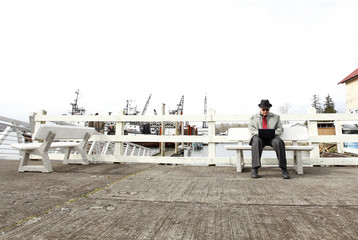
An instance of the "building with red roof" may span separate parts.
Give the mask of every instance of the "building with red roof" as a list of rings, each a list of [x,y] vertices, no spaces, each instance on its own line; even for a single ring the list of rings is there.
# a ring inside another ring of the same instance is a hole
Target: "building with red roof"
[[[354,113],[358,113],[358,68],[355,70],[337,84],[341,84],[345,83],[346,89],[346,107],[347,111]]]

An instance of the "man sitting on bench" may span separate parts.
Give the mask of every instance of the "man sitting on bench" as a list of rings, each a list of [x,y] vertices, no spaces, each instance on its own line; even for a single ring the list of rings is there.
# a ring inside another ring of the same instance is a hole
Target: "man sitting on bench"
[[[250,119],[248,127],[250,132],[250,137],[249,144],[253,147],[251,148],[252,160],[252,167],[251,174],[252,178],[259,178],[258,170],[261,166],[261,157],[263,149],[266,145],[273,147],[276,153],[279,162],[279,166],[282,170],[282,175],[284,179],[290,179],[290,176],[287,170],[287,165],[285,148],[285,144],[279,136],[283,133],[283,129],[281,121],[279,116],[270,112],[271,105],[268,99],[263,99],[258,106],[260,107],[260,113],[253,115]],[[272,132],[275,132],[270,134],[270,128]]]

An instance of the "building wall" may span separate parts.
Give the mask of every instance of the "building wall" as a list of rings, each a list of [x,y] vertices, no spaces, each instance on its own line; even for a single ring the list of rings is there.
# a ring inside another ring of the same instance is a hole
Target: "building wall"
[[[346,109],[349,110],[358,110],[358,76],[356,79],[346,82]]]
[[[329,127],[327,128],[318,128],[318,135],[336,135],[335,132],[335,128],[333,127]]]

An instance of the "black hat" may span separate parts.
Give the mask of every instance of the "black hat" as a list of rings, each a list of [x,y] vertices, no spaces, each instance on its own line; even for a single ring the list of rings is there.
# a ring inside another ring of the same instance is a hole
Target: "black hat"
[[[271,105],[268,99],[264,99],[262,100],[261,100],[260,104],[258,106],[261,108],[271,108],[272,107],[272,103]]]

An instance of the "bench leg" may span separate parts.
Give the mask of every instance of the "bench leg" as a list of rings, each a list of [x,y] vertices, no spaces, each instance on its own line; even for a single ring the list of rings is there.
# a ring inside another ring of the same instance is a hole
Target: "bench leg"
[[[65,156],[63,162],[65,164],[73,163],[74,164],[78,164],[87,165],[89,164],[87,156],[86,150],[82,149],[78,147],[73,147],[75,148],[66,148],[65,151]],[[72,151],[76,151],[81,154],[82,159],[80,160],[74,160],[70,161],[70,152]]]
[[[43,152],[42,159],[44,167],[44,170],[41,172],[51,172],[53,171],[52,166],[50,162],[50,161],[49,157],[48,152],[45,152],[44,154]]]
[[[82,165],[87,165],[89,164],[87,154],[87,144],[89,139],[91,135],[88,133],[87,132],[85,136],[78,146],[73,149],[77,151],[81,154],[82,160]]]
[[[236,150],[237,152],[237,172],[242,172],[244,168],[244,159],[243,150]]]
[[[69,164],[69,159],[71,150],[69,150],[71,149],[67,147],[66,149],[65,147],[65,154],[63,162],[63,164]]]
[[[26,166],[28,166],[29,156],[30,158],[30,153],[26,151],[24,151],[21,159],[20,162],[18,170],[18,172],[25,172],[26,170]]]
[[[24,151],[18,170],[18,172],[24,172],[29,171],[27,172],[33,171],[38,172],[49,173],[53,171],[50,161],[49,156],[47,152],[43,153],[36,151]],[[28,165],[30,154],[41,156],[43,165]]]
[[[294,151],[294,169],[296,170],[297,174],[303,174],[303,170],[302,157],[301,151]]]
[[[79,151],[80,155],[81,153],[82,159],[82,164],[84,165],[88,165],[89,164],[86,151],[87,150],[81,149]]]

